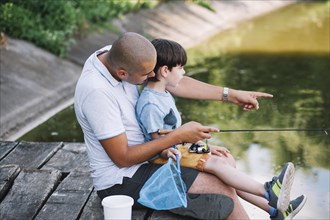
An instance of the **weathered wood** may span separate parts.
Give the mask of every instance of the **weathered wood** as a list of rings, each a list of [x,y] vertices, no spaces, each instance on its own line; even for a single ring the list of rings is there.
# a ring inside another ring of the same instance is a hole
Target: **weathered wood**
[[[103,208],[101,204],[101,200],[98,196],[95,190],[94,190],[91,195],[87,203],[82,211],[80,218],[80,220],[102,220],[104,217],[103,212]]]
[[[33,169],[23,169],[19,174],[15,180],[13,185],[4,199],[0,204],[0,219],[4,219],[8,220],[13,219],[22,219],[26,220],[31,219],[35,216],[42,206],[42,205],[49,196],[56,186],[61,176],[61,172],[54,170],[42,170],[44,171]]]
[[[86,205],[83,210],[81,215],[80,220],[99,220],[104,218],[103,212],[103,208],[101,203],[101,199],[98,196],[95,190],[94,190]],[[147,209],[133,209],[132,212],[132,220],[143,220],[145,217],[147,213]]]
[[[92,183],[89,172],[79,172],[73,171],[66,177],[49,198],[47,202],[39,213],[36,217],[36,219],[45,219],[49,220],[54,219],[60,219],[59,215],[64,219],[68,220],[71,219],[77,219],[91,194],[93,188]]]
[[[0,161],[15,147],[18,143],[16,142],[0,142]]]
[[[99,220],[103,219],[103,209],[101,201],[93,189],[92,182],[89,171],[88,159],[85,145],[82,143],[60,143],[0,142],[2,159],[0,164],[0,219],[68,219]],[[132,209],[132,219],[136,220],[149,219],[188,219],[165,211],[159,212],[148,212],[147,209]],[[1,194],[4,199],[1,201]],[[33,167],[27,169],[23,167]],[[1,150],[6,149],[6,152]]]
[[[50,159],[62,145],[62,143],[44,143],[24,142],[20,142],[15,148],[15,149],[8,154],[4,159],[0,161],[0,165],[10,164],[14,164],[18,165],[22,168],[40,168],[44,163]]]
[[[4,165],[0,166],[0,202],[1,202],[7,193],[13,183],[15,178],[16,178],[20,171],[20,170],[19,166],[15,165]]]
[[[88,171],[89,169],[89,165],[87,153],[85,144],[81,143],[65,143],[63,148],[62,148],[41,168],[44,169],[48,169],[52,168],[62,171],[60,172],[68,173],[74,170]]]

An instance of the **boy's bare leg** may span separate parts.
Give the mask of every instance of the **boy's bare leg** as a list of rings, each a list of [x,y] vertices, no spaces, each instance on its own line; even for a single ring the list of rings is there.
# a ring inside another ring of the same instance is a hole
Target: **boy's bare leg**
[[[259,196],[254,195],[250,193],[247,193],[242,191],[236,190],[238,196],[252,204],[260,208],[266,212],[268,213],[270,208],[270,207],[267,200],[266,199]]]
[[[235,189],[232,188],[223,183],[220,179],[215,176],[211,174],[200,172],[197,177],[190,188],[189,187],[188,193],[203,194],[211,193],[214,194],[223,194],[228,196],[232,198],[234,203],[234,208],[232,212],[228,217],[227,219],[249,219],[249,218],[246,212],[240,202],[236,193]]]
[[[268,213],[270,208],[270,207],[267,200],[265,198],[258,196],[242,191],[236,189],[236,191],[237,195],[246,201],[258,207]],[[227,157],[224,157],[228,164],[235,168],[236,168],[236,162],[232,155],[228,153]]]
[[[263,197],[265,192],[264,185],[256,181],[246,174],[235,168],[230,162],[230,158],[215,156],[211,156],[206,162],[204,167],[204,171],[215,175],[216,176],[228,185],[236,189],[247,192]]]

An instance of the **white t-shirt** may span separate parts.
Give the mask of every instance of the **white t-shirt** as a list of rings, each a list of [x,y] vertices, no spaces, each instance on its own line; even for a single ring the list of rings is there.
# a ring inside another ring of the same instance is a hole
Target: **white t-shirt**
[[[82,128],[87,149],[94,186],[96,190],[100,190],[108,188],[116,184],[121,184],[124,177],[132,177],[141,164],[134,165],[130,167],[122,168],[117,167],[113,161],[109,157],[100,143],[99,140],[107,139],[126,132],[129,146],[144,143],[144,137],[135,115],[135,107],[139,94],[138,86],[125,82],[120,82],[113,78],[107,69],[96,56],[105,51],[109,51],[112,46],[107,46],[93,53],[86,61],[76,87],[74,101],[75,112],[79,123]],[[113,148],[117,146],[110,146]]]

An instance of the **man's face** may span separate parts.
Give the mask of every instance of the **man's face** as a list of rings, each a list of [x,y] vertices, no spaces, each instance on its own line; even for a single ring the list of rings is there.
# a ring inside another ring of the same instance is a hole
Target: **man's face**
[[[156,76],[153,70],[156,63],[154,60],[149,60],[151,61],[144,62],[140,71],[139,72],[129,73],[128,74],[126,81],[132,84],[140,85],[146,82],[148,78]]]

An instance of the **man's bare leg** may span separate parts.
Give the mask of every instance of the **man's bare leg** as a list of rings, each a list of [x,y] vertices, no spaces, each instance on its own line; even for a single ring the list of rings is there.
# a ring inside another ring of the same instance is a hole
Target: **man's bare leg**
[[[207,173],[201,173],[203,172],[199,173],[197,177],[190,188],[189,187],[188,193],[203,194],[211,193],[214,194],[223,194],[228,196],[232,198],[234,203],[234,208],[232,212],[228,217],[227,219],[249,219],[249,218],[246,212],[240,202],[236,193],[235,189],[232,188],[226,185],[219,179],[215,176]]]

